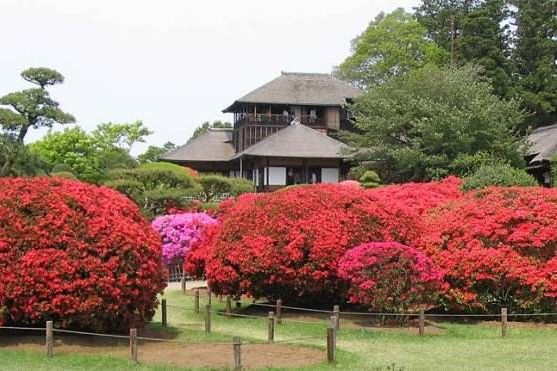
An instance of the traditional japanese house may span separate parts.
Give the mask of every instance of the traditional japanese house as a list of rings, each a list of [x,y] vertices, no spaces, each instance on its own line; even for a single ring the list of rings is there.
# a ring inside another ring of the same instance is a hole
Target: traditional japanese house
[[[201,172],[219,172],[227,175],[252,179],[260,190],[270,190],[293,184],[337,182],[345,175],[347,168],[343,160],[347,155],[347,146],[329,135],[341,129],[351,129],[351,124],[346,106],[362,92],[347,83],[326,74],[302,73],[282,73],[280,76],[237,100],[222,112],[233,114],[233,129],[212,129],[164,156],[162,160],[185,165]]]

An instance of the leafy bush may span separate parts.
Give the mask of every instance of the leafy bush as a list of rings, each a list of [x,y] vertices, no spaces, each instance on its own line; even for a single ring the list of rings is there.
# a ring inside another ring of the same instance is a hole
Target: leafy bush
[[[375,172],[376,171],[368,170],[360,177],[359,181],[365,189],[366,188],[376,188],[380,186],[380,180],[379,175]]]
[[[159,237],[143,218],[135,205],[125,197],[110,189],[65,179],[45,177],[41,178],[0,178],[0,257],[0,305],[4,319],[8,323],[31,325],[40,325],[50,319],[59,327],[90,329],[98,331],[123,330],[141,325],[152,317],[157,306],[157,295],[165,287],[166,275],[161,260],[161,246]]]
[[[181,206],[186,203],[185,197],[199,194],[201,190],[186,170],[180,166],[168,163],[146,163],[134,169],[124,169],[114,170],[109,173],[110,180],[106,182],[106,185],[119,191],[125,194],[139,205],[145,215],[150,217],[156,215],[164,214],[167,208]]]
[[[534,186],[538,185],[536,179],[521,169],[514,168],[507,164],[498,163],[500,164],[483,165],[471,175],[464,178],[462,189],[466,191],[477,189],[485,188],[489,186],[503,186],[507,187],[514,186]]]
[[[254,183],[248,180],[240,178],[232,178],[216,174],[205,174],[195,180],[201,185],[202,189],[203,201],[208,203],[213,202],[216,198],[224,195],[237,196],[246,193],[254,192],[255,188]]]
[[[230,194],[233,196],[238,196],[245,193],[250,193],[255,191],[255,184],[251,181],[246,179],[238,178],[229,178],[229,180],[231,184]]]
[[[206,202],[211,202],[217,197],[221,195],[228,194],[231,192],[232,186],[230,178],[221,175],[213,174],[207,174],[209,175],[204,175],[197,179],[197,182],[201,185],[203,192],[203,200]]]
[[[453,202],[438,210],[428,220],[429,229],[421,243],[422,247],[446,273],[445,280],[451,286],[445,293],[447,304],[453,309],[495,310],[502,305],[528,309],[540,309],[547,305],[554,308],[557,295],[557,276],[554,269],[557,265],[556,247],[557,243],[557,190],[538,187],[516,187],[502,188],[492,187],[484,190],[469,193],[460,200]]]
[[[68,179],[77,179],[77,178],[74,173],[70,172],[63,171],[59,172],[53,172],[50,174],[52,177],[56,177]]]
[[[66,164],[62,164],[64,163],[60,164],[56,164],[52,167],[51,172],[52,173],[62,173],[60,172],[74,173],[72,167]]]
[[[179,214],[164,215],[157,217],[152,223],[153,228],[161,235],[163,243],[162,257],[166,264],[175,263],[181,264],[184,258],[193,244],[197,243],[202,236],[205,228],[209,225],[215,224],[217,220],[204,213],[183,213]]]
[[[351,303],[363,305],[375,311],[385,311],[399,313],[416,310],[420,308],[426,309],[437,304],[437,298],[442,286],[442,280],[443,276],[439,268],[435,266],[425,254],[413,248],[394,242],[378,242],[360,245],[346,252],[340,261],[338,273],[340,278],[348,282],[348,298]]]
[[[338,260],[350,248],[363,242],[393,240],[405,242],[415,239],[421,234],[415,227],[415,215],[411,213],[396,212],[397,208],[389,200],[362,189],[326,184],[298,187],[267,194],[248,194],[240,196],[237,201],[228,200],[221,205],[220,226],[211,236],[194,248],[186,260],[186,270],[192,275],[199,274],[205,265],[206,274],[215,293],[222,294],[246,294],[256,297],[282,298],[295,301],[328,300],[338,291],[337,268]]]

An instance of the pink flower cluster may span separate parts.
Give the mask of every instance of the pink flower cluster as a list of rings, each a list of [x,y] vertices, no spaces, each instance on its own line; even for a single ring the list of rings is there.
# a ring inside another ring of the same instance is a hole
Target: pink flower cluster
[[[345,280],[349,285],[348,296],[352,303],[365,305],[375,310],[387,310],[397,312],[403,312],[407,310],[415,310],[422,307],[434,306],[443,286],[443,275],[441,271],[423,252],[396,242],[375,242],[360,245],[346,252],[340,261],[338,271],[339,277]]]
[[[201,212],[199,213],[187,213],[167,215],[157,217],[152,223],[153,228],[161,235],[163,244],[162,257],[164,262],[168,264],[175,263],[181,263],[193,245],[201,238],[206,227],[218,223],[215,219],[205,213]]]

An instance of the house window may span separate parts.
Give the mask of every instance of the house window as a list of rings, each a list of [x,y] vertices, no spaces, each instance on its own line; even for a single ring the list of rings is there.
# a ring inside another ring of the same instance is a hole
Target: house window
[[[292,168],[287,168],[286,175],[286,185],[304,184],[304,175],[303,168],[301,167],[290,167]]]
[[[293,167],[287,168],[286,177],[286,185],[307,184],[314,184],[321,183],[321,168],[309,168],[306,173],[303,167]]]

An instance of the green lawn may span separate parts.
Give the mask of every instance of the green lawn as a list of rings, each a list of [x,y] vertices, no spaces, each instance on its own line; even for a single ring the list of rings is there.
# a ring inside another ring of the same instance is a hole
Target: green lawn
[[[304,368],[304,370],[329,370],[335,368],[341,370],[534,370],[548,370],[557,368],[557,329],[546,327],[509,326],[508,337],[501,339],[499,327],[488,324],[478,324],[472,325],[443,323],[444,331],[438,334],[421,337],[412,332],[370,330],[342,327],[339,333],[337,363],[335,367],[322,363]],[[203,310],[199,316],[192,312],[171,307],[193,308],[193,298],[176,291],[166,293],[169,327],[162,330],[174,335],[176,339],[202,342],[229,341],[232,336],[241,336],[244,341],[265,340],[267,336],[267,324],[264,320],[240,318],[229,319],[219,316],[213,316],[213,331],[209,336],[203,332]],[[0,348],[0,370],[22,370],[26,369],[53,370],[63,369],[70,370],[100,369],[121,370],[133,369],[142,370],[162,370],[171,368],[144,365],[132,366],[125,359],[101,355],[60,354],[48,360],[42,353],[8,350]],[[291,323],[285,318],[285,323],[278,326],[276,340],[283,340],[316,336],[316,340],[305,340],[298,343],[324,350],[325,338],[324,325]],[[159,312],[150,326],[152,330],[161,330]],[[214,309],[224,309],[224,302],[213,298]]]

